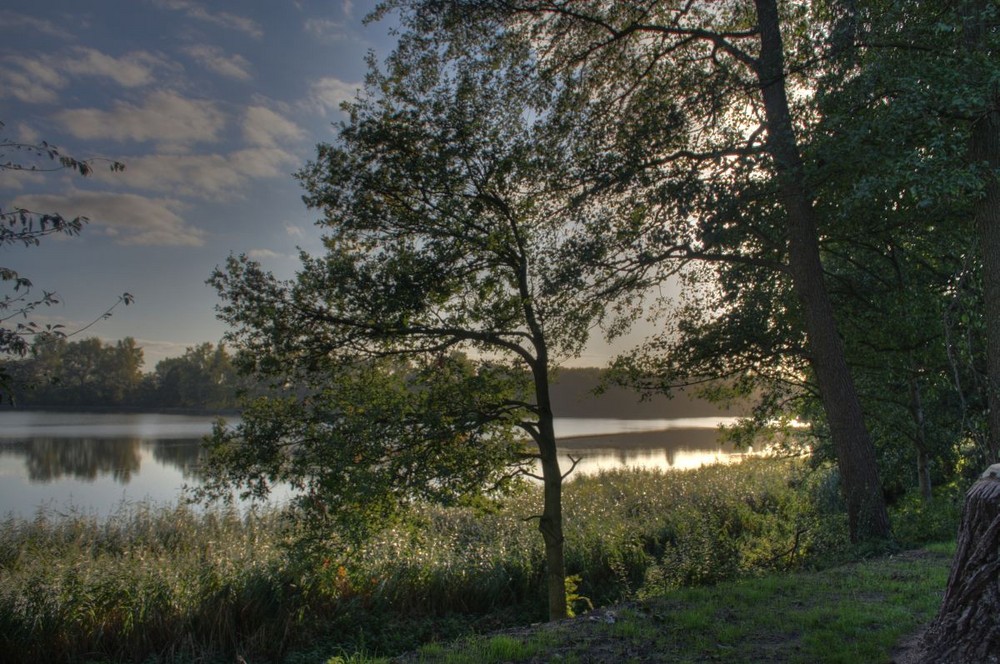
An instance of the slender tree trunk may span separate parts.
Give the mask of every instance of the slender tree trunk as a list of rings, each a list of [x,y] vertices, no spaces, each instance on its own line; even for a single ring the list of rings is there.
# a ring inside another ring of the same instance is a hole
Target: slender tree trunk
[[[1000,662],[1000,477],[1000,463],[990,467],[970,490],[966,496],[958,542],[946,591],[938,614],[924,638],[921,662],[937,664],[984,664]]]
[[[784,76],[784,57],[776,0],[755,0],[761,36],[761,49],[757,73],[763,97],[768,134],[768,150],[774,161],[780,183],[780,193],[787,216],[787,233],[790,271],[794,290],[801,305],[809,344],[809,359],[815,374],[838,460],[848,511],[851,541],[886,538],[891,536],[889,520],[878,477],[874,448],[864,422],[860,403],[837,328],[833,308],[824,280],[819,248],[817,221],[812,201],[806,191],[803,167],[790,115]]]
[[[567,617],[567,607],[565,587],[565,571],[564,538],[562,524],[562,474],[558,460],[553,415],[550,396],[547,358],[543,352],[534,369],[534,378],[537,406],[539,410],[538,433],[536,440],[539,450],[543,481],[543,509],[539,522],[539,529],[543,537],[545,549],[549,621],[559,620]]]
[[[923,500],[930,501],[932,497],[932,488],[930,474],[930,467],[926,431],[926,423],[918,377],[914,372],[910,378],[910,393],[911,399],[910,410],[915,429],[914,445],[917,453],[917,470],[919,491]]]

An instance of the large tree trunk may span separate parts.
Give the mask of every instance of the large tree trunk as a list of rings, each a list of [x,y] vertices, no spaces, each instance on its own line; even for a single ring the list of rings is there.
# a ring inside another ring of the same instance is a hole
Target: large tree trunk
[[[1000,181],[995,174],[1000,165],[1000,94],[992,97],[992,107],[973,124],[970,151],[970,157],[973,162],[987,164],[991,172],[986,176],[985,195],[976,203],[975,218],[982,259],[986,337],[988,416],[989,432],[988,445],[989,463],[1000,462]]]
[[[833,309],[825,283],[820,255],[816,214],[806,190],[803,167],[790,115],[784,76],[784,59],[779,17],[775,0],[755,0],[761,36],[761,49],[757,72],[764,103],[768,137],[768,152],[773,157],[780,182],[780,193],[787,216],[789,264],[794,290],[802,308],[809,347],[809,359],[815,374],[836,452],[848,509],[851,541],[889,538],[891,534],[888,515],[878,478],[874,448],[864,422],[860,403],[837,328]]]
[[[973,123],[968,153],[971,163],[987,165],[984,175],[984,195],[976,204],[974,213],[981,254],[984,297],[984,321],[986,325],[988,432],[987,447],[988,463],[1000,462],[1000,180],[996,173],[1000,166],[1000,86],[988,80],[989,89],[984,90],[987,106]],[[994,27],[989,23],[991,14],[988,10],[995,0],[968,0],[959,5],[963,21],[963,46],[970,55],[974,55],[986,46],[985,41],[988,34]]]
[[[938,616],[924,637],[922,661],[928,664],[983,664],[1000,662],[1000,463],[990,467],[970,490],[966,497],[956,553],[944,598]]]

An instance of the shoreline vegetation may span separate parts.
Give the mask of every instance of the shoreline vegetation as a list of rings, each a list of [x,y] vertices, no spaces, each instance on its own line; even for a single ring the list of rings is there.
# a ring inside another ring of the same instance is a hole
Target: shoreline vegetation
[[[278,509],[241,513],[223,508],[127,506],[105,521],[80,515],[62,519],[41,511],[34,519],[6,518],[0,534],[0,649],[10,662],[217,661],[347,662],[409,654],[409,661],[491,661],[447,654],[442,642],[473,637],[473,652],[500,637],[474,637],[545,620],[544,555],[529,516],[538,512],[538,488],[529,486],[500,505],[416,506],[410,514],[357,551],[336,555],[335,540],[303,542]],[[682,471],[617,471],[576,478],[565,485],[569,609],[597,618],[612,610],[626,617],[608,628],[620,644],[637,638],[651,642],[681,633],[680,643],[696,648],[680,658],[696,662],[712,647],[695,642],[729,628],[718,643],[730,643],[753,617],[733,609],[725,622],[711,618],[723,605],[719,592],[755,593],[755,586],[792,588],[803,579],[829,586],[839,564],[881,553],[850,548],[835,472],[796,461],[752,458],[733,466],[723,464]],[[954,537],[961,500],[961,487],[943,487],[933,502],[899,501],[895,521],[898,547],[912,548]],[[913,609],[914,621],[935,609],[932,595],[944,586],[947,562],[931,555],[933,574],[907,573],[901,590],[876,574],[870,588],[844,589],[854,602],[859,594]],[[809,633],[797,635],[806,644],[796,657],[809,659]],[[492,661],[531,661],[532,654]],[[873,630],[868,616],[856,630]]]
[[[104,398],[92,402],[80,395],[108,392],[97,387],[96,379],[73,381],[70,376],[56,383],[37,376],[32,379],[32,360],[11,363],[14,372],[26,374],[20,381],[25,387],[16,395],[13,405],[5,401],[0,406],[0,411],[54,411],[108,413],[133,413],[142,412],[167,414],[237,416],[241,413],[236,392],[245,386],[234,374],[224,345],[203,344],[188,351],[190,356],[220,357],[217,362],[225,368],[216,377],[203,366],[207,361],[195,362],[186,356],[161,362],[154,373],[130,377],[133,389],[121,391],[119,399]],[[716,404],[682,391],[671,397],[656,394],[642,399],[636,392],[617,385],[607,385],[596,395],[606,370],[590,367],[560,368],[550,389],[553,409],[558,417],[574,418],[647,419],[671,419],[701,417],[737,417],[745,414],[743,404]],[[83,342],[67,344],[70,349]],[[175,365],[186,368],[182,373]],[[185,374],[175,378],[177,372]]]

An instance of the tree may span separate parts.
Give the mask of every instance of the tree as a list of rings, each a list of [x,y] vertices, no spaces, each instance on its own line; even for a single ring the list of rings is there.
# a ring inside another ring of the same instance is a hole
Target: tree
[[[0,281],[11,290],[0,297],[0,355],[25,356],[29,347],[29,338],[42,331],[51,334],[65,334],[61,325],[47,325],[42,328],[28,317],[39,306],[50,306],[59,302],[54,292],[43,291],[41,296],[32,295],[32,281],[9,268],[0,266]],[[85,217],[66,218],[57,212],[44,212],[0,206],[0,247],[10,245],[37,246],[44,236],[55,234],[78,235],[87,221]],[[17,171],[48,172],[68,169],[84,176],[91,174],[95,160],[81,160],[61,152],[59,148],[44,141],[37,143],[19,142],[0,136],[0,171]],[[130,304],[133,299],[129,293],[125,293],[96,320],[107,318],[118,304]],[[11,393],[10,377],[5,368],[0,367],[0,392]],[[125,166],[119,161],[109,161],[109,169],[114,172],[124,171]],[[90,327],[92,323],[74,332],[79,333]],[[5,125],[0,121],[0,132]]]
[[[961,92],[966,93],[971,117],[971,129],[968,146],[968,157],[979,178],[982,190],[975,204],[974,216],[983,266],[984,312],[987,346],[987,372],[989,439],[989,462],[1000,462],[1000,87],[997,83],[996,55],[1000,46],[997,24],[1000,19],[1000,10],[995,3],[981,0],[958,1],[958,15],[952,18],[962,41],[959,57],[965,88]]]
[[[997,650],[1000,646],[1000,632],[997,628],[996,612],[1000,606],[1000,585],[997,574],[1000,563],[1000,463],[989,467],[967,493],[955,556],[941,608],[923,640],[920,661],[930,663],[967,664],[997,661]]]
[[[154,385],[150,401],[161,406],[217,409],[234,408],[237,404],[237,392],[240,386],[232,360],[224,344],[214,345],[206,342],[186,349],[183,356],[160,361],[156,366],[153,379]]]
[[[849,366],[823,271],[815,191],[810,188],[798,134],[809,119],[789,94],[807,89],[819,64],[836,57],[837,32],[850,25],[850,17],[810,26],[807,13],[791,5],[782,16],[776,0],[716,3],[651,1],[634,3],[452,0],[402,0],[385,4],[382,8],[404,7],[413,21],[448,32],[459,48],[474,48],[483,35],[519,34],[546,68],[573,80],[567,86],[578,101],[563,106],[587,147],[582,152],[595,174],[589,194],[626,193],[632,212],[623,219],[645,218],[648,230],[637,263],[682,259],[771,265],[794,293],[795,321],[804,333],[806,357],[815,380],[842,477],[852,540],[889,538],[889,521],[878,477],[875,453]],[[727,189],[734,183],[760,191],[759,180],[769,185],[771,199],[741,209]],[[728,244],[732,229],[750,223],[757,232],[750,244]],[[786,49],[786,32],[794,36],[792,49]],[[606,231],[613,234],[623,226],[619,222]],[[679,147],[673,139],[680,133],[685,141]],[[770,262],[776,250],[781,263]]]
[[[605,296],[624,287],[612,274],[606,280],[582,269],[578,253],[591,225],[606,222],[610,211],[593,218],[575,217],[564,192],[552,184],[552,162],[565,163],[537,108],[544,108],[545,94],[527,84],[533,70],[518,49],[499,51],[484,59],[448,57],[428,33],[405,34],[382,74],[373,64],[364,97],[345,106],[351,114],[336,145],[320,145],[317,160],[300,173],[308,205],[323,212],[325,256],[302,255],[302,268],[294,280],[282,283],[245,257],[232,257],[211,279],[224,303],[219,310],[241,366],[274,385],[275,393],[248,404],[239,427],[216,432],[209,456],[218,491],[240,482],[254,493],[266,493],[272,481],[287,480],[302,491],[297,504],[309,518],[336,518],[347,531],[363,530],[369,520],[381,523],[418,497],[453,502],[468,494],[505,489],[530,460],[540,464],[544,503],[537,521],[545,543],[549,617],[566,616],[561,494],[564,475],[557,458],[549,384],[556,363],[581,351],[591,328],[605,316]],[[516,431],[527,435],[537,451],[527,449]]]
[[[137,397],[142,378],[143,351],[132,338],[127,337],[112,344],[105,344],[95,337],[71,342],[64,335],[40,334],[35,337],[27,358],[11,363],[10,368],[19,388],[16,399],[19,403],[50,406],[96,406],[100,407],[132,405]]]

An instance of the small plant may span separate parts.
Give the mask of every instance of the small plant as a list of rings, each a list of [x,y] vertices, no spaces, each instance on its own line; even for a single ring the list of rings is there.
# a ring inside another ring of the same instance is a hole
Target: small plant
[[[576,613],[575,606],[580,603],[586,605],[588,611],[592,611],[594,607],[590,599],[577,593],[582,579],[580,575],[572,575],[566,577],[565,582],[567,605],[567,613],[568,617],[576,617]]]

